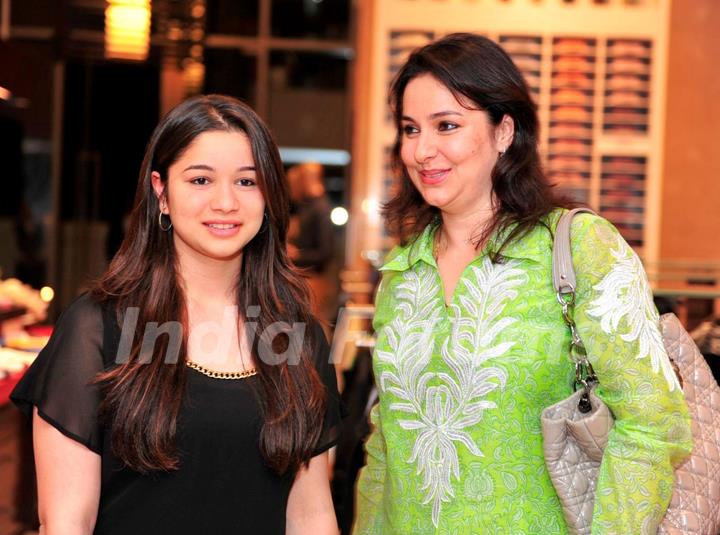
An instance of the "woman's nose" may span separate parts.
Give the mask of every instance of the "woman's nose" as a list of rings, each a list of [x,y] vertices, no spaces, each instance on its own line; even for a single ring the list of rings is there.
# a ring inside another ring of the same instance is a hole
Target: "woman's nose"
[[[418,163],[421,163],[433,157],[437,152],[437,146],[435,136],[431,133],[422,133],[418,136],[415,151],[415,158]]]
[[[235,184],[220,182],[213,193],[211,204],[211,209],[228,212],[237,210],[239,205],[236,193],[234,189],[234,185]]]

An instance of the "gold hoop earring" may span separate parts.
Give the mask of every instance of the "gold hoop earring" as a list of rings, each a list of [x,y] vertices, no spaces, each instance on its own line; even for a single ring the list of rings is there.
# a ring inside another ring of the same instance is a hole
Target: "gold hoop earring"
[[[159,228],[164,232],[170,231],[169,230],[173,227],[172,222],[168,216],[169,225],[165,226],[163,226],[163,215],[167,215],[160,211],[159,214],[158,220]]]

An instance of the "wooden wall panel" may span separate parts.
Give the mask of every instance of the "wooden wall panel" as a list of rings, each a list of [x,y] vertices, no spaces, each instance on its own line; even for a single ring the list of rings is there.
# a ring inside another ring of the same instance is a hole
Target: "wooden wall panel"
[[[716,0],[677,0],[672,3],[670,23],[667,99],[664,153],[660,259],[691,259],[720,260],[720,63],[716,57],[720,47],[720,2]]]

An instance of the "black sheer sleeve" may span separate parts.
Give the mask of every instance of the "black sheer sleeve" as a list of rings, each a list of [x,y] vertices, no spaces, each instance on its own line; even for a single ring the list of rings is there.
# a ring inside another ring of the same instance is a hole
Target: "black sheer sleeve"
[[[100,454],[102,450],[102,429],[97,414],[100,401],[100,390],[98,386],[90,384],[96,374],[104,370],[102,351],[103,337],[103,315],[100,307],[87,295],[83,295],[73,302],[60,317],[46,346],[12,392],[11,399],[26,416],[31,417],[35,405],[38,409],[39,415],[62,433]]]
[[[326,407],[322,432],[312,456],[320,454],[337,444],[342,421],[340,396],[338,392],[335,366],[330,360],[330,349],[322,329],[318,323],[313,324],[316,347],[314,356],[316,369],[326,389],[327,395]]]

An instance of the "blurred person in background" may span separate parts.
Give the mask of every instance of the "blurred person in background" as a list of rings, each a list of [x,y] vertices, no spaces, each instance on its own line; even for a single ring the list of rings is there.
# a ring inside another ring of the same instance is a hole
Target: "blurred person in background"
[[[301,268],[313,293],[313,310],[316,316],[323,320],[326,325],[334,321],[337,304],[337,281],[333,270],[334,248],[334,235],[330,217],[331,205],[324,186],[324,174],[322,165],[315,162],[306,162],[289,168],[287,173],[291,199],[291,217],[288,235],[288,254],[295,266]]]

